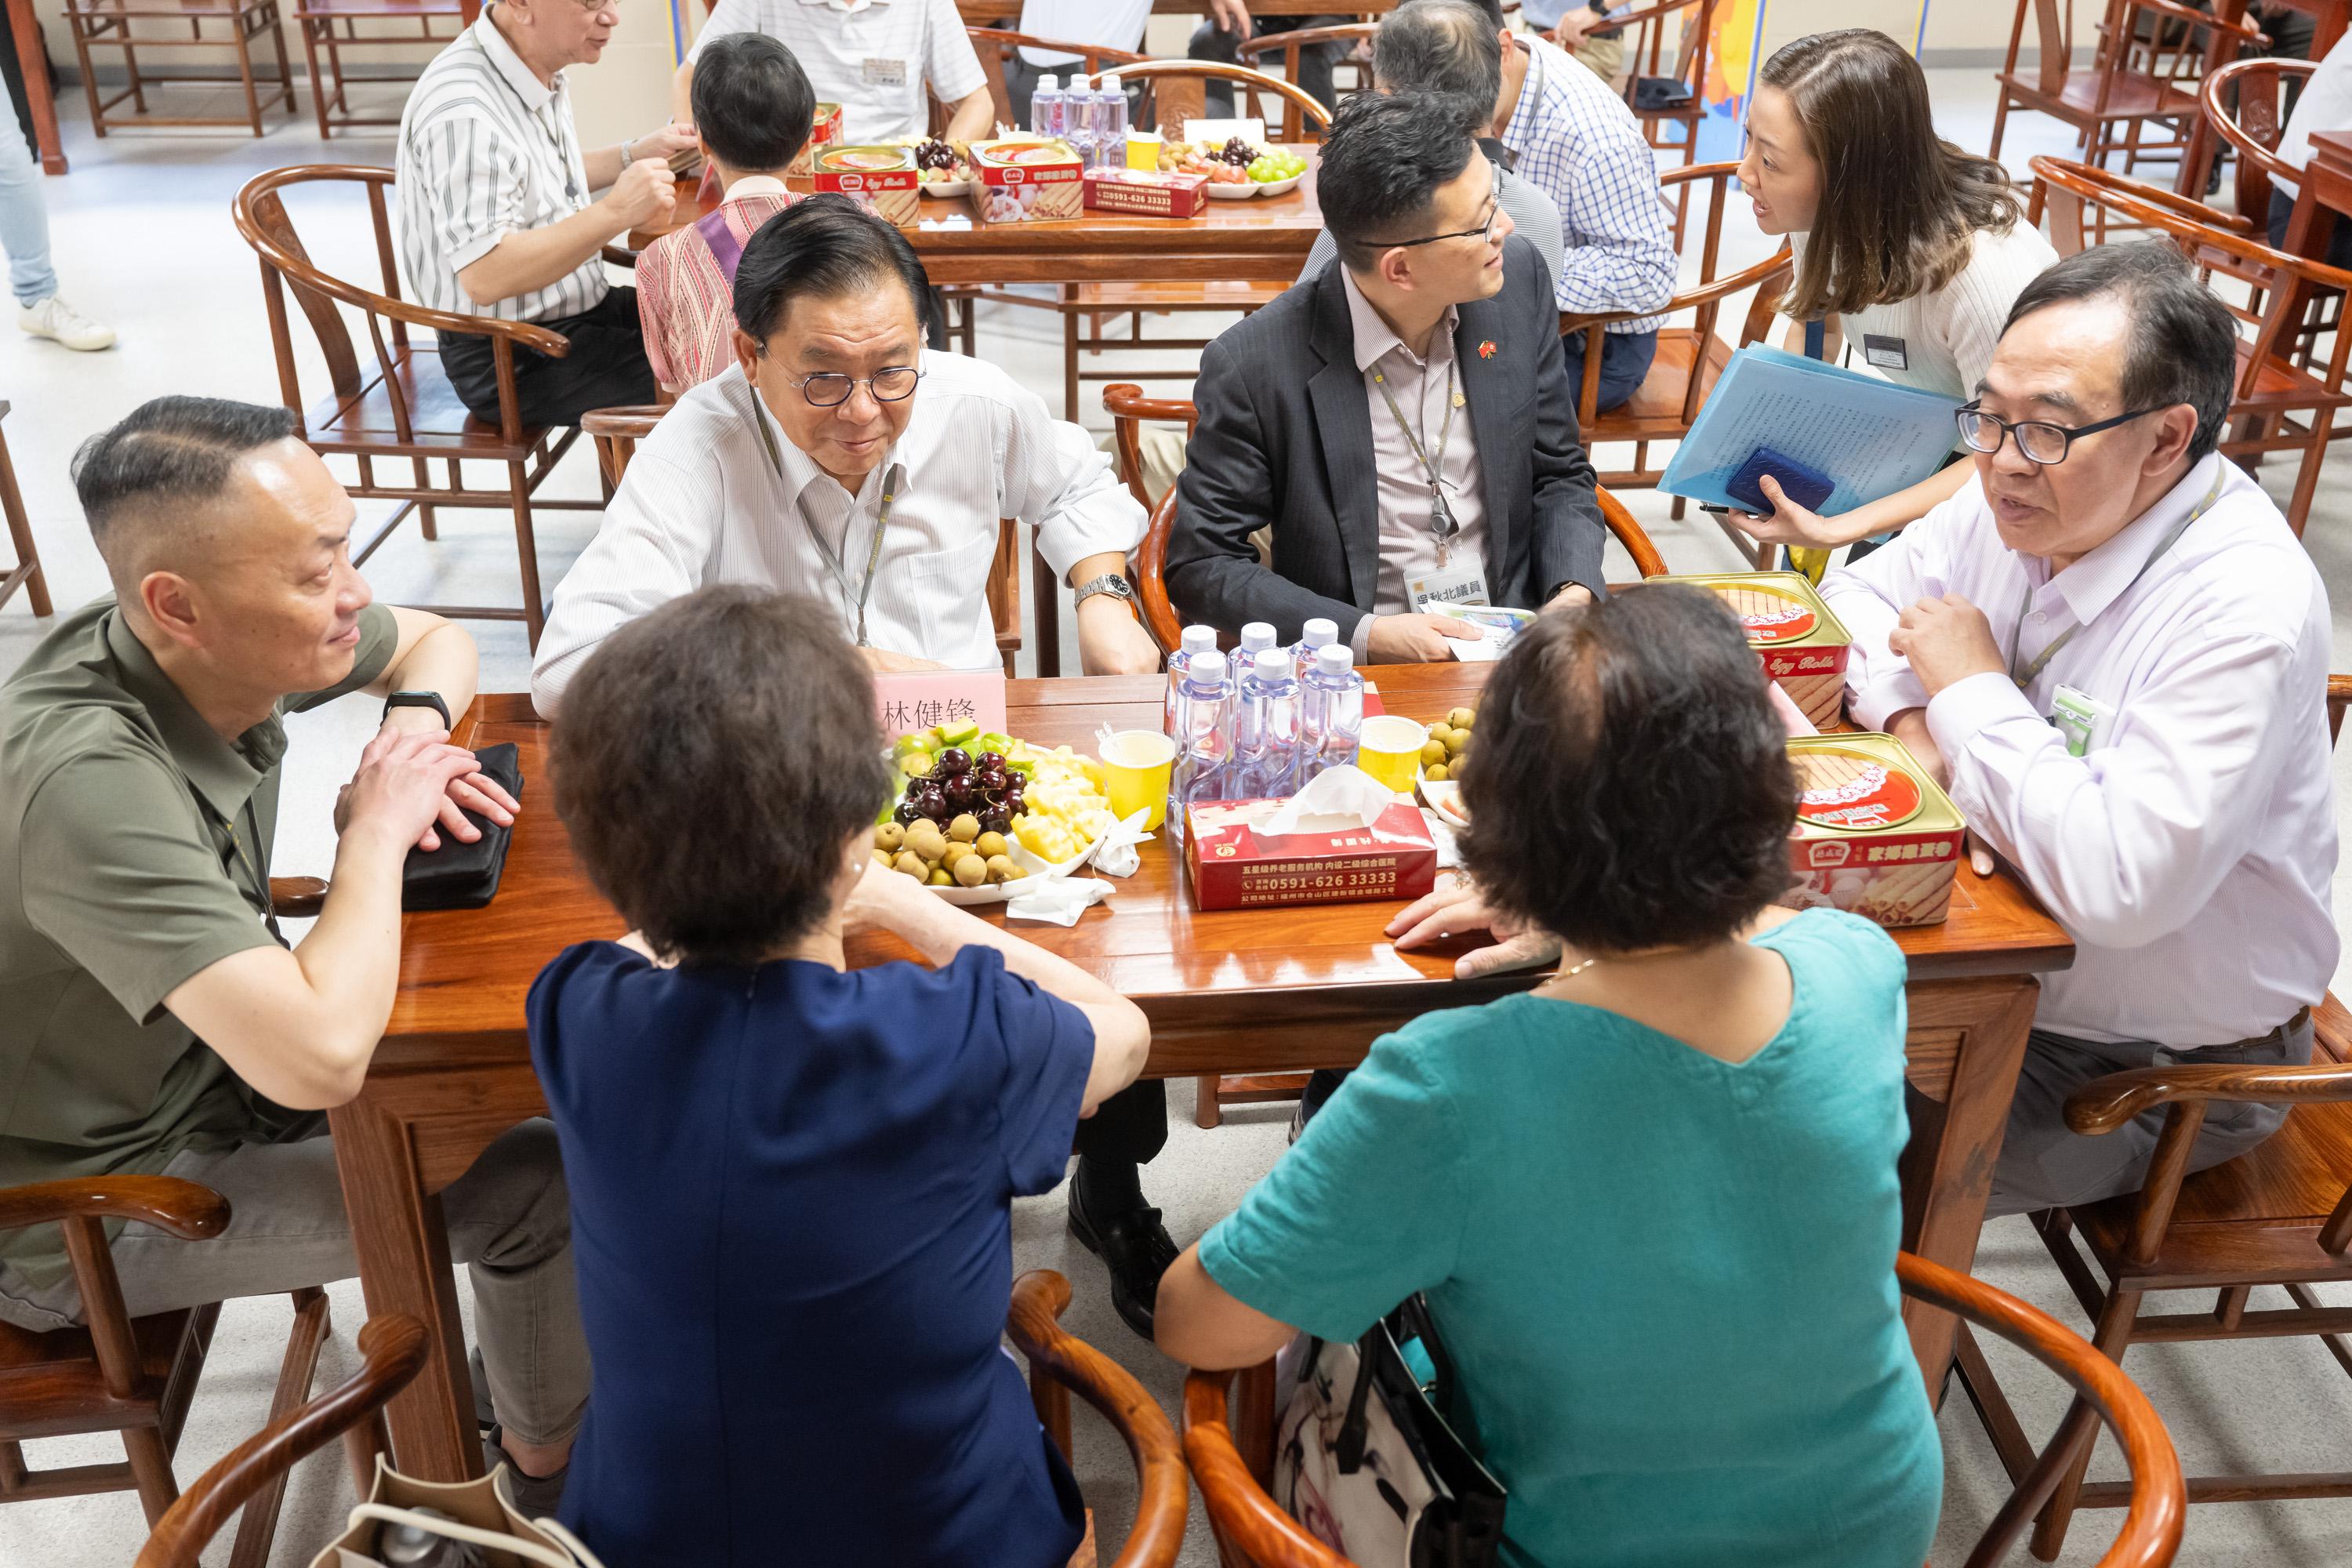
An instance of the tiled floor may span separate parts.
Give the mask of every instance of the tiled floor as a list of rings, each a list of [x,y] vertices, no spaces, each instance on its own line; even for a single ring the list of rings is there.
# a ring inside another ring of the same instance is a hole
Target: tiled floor
[[[59,602],[75,605],[105,586],[73,501],[66,464],[77,444],[147,397],[173,391],[273,401],[279,395],[253,258],[228,220],[232,194],[251,173],[299,161],[386,163],[388,137],[349,135],[320,145],[305,120],[256,141],[232,132],[122,132],[96,142],[67,103],[73,175],[47,183],[67,296],[121,329],[121,346],[101,356],[76,356],[0,328],[0,395],[14,404],[5,427]],[[2276,1341],[2239,1346],[2137,1349],[2128,1362],[2168,1420],[2189,1468],[2323,1469],[2339,1464],[2352,1436],[2352,1386],[2316,1343]],[[1170,1145],[1147,1177],[1177,1239],[1188,1242],[1230,1208],[1279,1152],[1286,1107],[1241,1110],[1213,1133],[1192,1128],[1190,1087],[1177,1087]],[[179,1474],[190,1479],[263,1420],[288,1315],[283,1302],[236,1302],[226,1310],[180,1453]],[[2315,1568],[2352,1561],[2352,1503],[2204,1507],[2192,1512],[2182,1563]],[[407,531],[369,564],[378,594],[393,601],[505,602],[516,595],[511,537],[501,515],[448,516],[440,542],[426,546]],[[0,1507],[0,1568],[111,1568],[130,1562],[144,1534],[135,1500],[122,1495]],[[1058,1196],[1021,1204],[1014,1218],[1017,1265],[1063,1268],[1078,1287],[1069,1326],[1129,1367],[1174,1410],[1177,1370],[1127,1332],[1107,1308],[1098,1265],[1065,1238]],[[362,704],[342,704],[299,722],[286,794],[279,869],[323,870],[328,805],[369,724]],[[2008,1490],[1972,1419],[1957,1399],[1945,1416],[1950,1458],[1942,1562],[1957,1562]],[[2308,544],[2337,595],[2337,668],[2352,668],[2352,507],[2334,483],[2347,472],[2339,457],[2313,511]],[[1001,308],[982,316],[983,351],[1059,403],[1060,363],[1051,315]],[[1978,1271],[2071,1321],[2079,1318],[2030,1231],[2012,1220],[1988,1229]],[[292,1484],[277,1562],[299,1565],[336,1528],[352,1500],[337,1466],[310,1464]],[[1112,1542],[1121,1540],[1133,1500],[1125,1454],[1099,1423],[1081,1414],[1080,1477]],[[362,208],[350,202],[296,208],[295,218],[314,258],[330,270],[362,279],[373,272]],[[1625,497],[1671,563],[1688,571],[1737,563],[1710,527],[1670,521],[1655,494]],[[1991,118],[1988,71],[1934,73],[1945,134],[1981,147]],[[528,667],[520,626],[478,624],[486,689],[522,689]],[[2005,1359],[2028,1428],[2038,1437],[2053,1426],[2063,1404],[2054,1383]],[[551,514],[541,526],[543,571],[552,584],[590,533],[593,514]],[[339,1329],[323,1375],[337,1377],[353,1363],[349,1340],[365,1314],[355,1286],[332,1290]],[[19,602],[0,614],[0,671],[13,668],[41,632]],[[2067,150],[2053,125],[2028,117],[2011,126],[2010,157]],[[1727,220],[1724,257],[1732,266],[1767,253],[1739,202]],[[2084,1516],[2063,1561],[2093,1563],[2113,1530],[2113,1516]],[[115,1458],[100,1440],[32,1444],[37,1464]],[[593,495],[594,475],[583,450],[557,479],[564,495]],[[321,358],[307,340],[299,351],[306,397],[323,390]],[[1196,1510],[1186,1564],[1215,1561]],[[2281,496],[2293,475],[2283,464],[2264,475]]]

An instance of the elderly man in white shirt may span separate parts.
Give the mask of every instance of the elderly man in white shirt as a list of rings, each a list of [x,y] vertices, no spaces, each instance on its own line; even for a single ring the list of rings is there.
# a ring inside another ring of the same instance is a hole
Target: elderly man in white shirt
[[[2215,447],[2235,368],[2233,320],[2161,241],[2093,248],[2053,267],[2021,294],[1960,426],[1979,478],[1877,553],[1829,577],[1822,593],[1855,637],[1848,680],[1852,716],[1902,737],[1948,784],[1978,838],[2012,865],[2078,944],[2074,966],[2046,978],[1994,1183],[1991,1213],[2025,1212],[2133,1191],[2143,1179],[2162,1112],[2096,1139],[2072,1133],[2062,1117],[2067,1094],[2103,1073],[2175,1061],[2300,1065],[2312,1050],[2311,1005],[2321,1000],[2339,952],[2328,900],[2337,849],[2325,706],[2331,626],[2325,585],[2273,501]],[[2267,1138],[2284,1114],[2268,1107],[2214,1105],[2194,1148],[2193,1170],[2219,1163]]]
[[[993,128],[994,110],[987,80],[954,0],[719,0],[674,78],[672,113],[681,122],[691,119],[691,84],[698,54],[709,39],[734,33],[757,31],[787,46],[807,74],[821,101],[841,104],[845,139],[852,143],[877,143],[928,134],[931,95],[950,108],[945,137],[959,142],[985,138]]]

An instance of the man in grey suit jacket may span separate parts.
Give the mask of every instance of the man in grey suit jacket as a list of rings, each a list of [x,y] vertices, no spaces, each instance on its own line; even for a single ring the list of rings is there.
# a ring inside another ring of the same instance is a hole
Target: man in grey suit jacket
[[[1445,659],[1448,637],[1476,634],[1423,610],[1439,602],[1478,602],[1531,608],[1599,594],[1604,532],[1559,354],[1551,280],[1497,203],[1494,169],[1477,152],[1455,106],[1442,98],[1363,94],[1348,102],[1325,140],[1318,186],[1339,260],[1223,334],[1204,354],[1194,396],[1201,416],[1182,476],[1166,567],[1168,591],[1185,616],[1232,632],[1247,621],[1270,621],[1287,642],[1314,616],[1335,619],[1362,663]],[[1272,524],[1272,569],[1260,564],[1249,534]]]

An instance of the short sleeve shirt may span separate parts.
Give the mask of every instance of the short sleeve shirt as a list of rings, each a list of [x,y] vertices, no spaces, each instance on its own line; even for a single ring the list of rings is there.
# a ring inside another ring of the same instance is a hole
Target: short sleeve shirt
[[[1018,1370],[999,1348],[1012,1289],[1011,1199],[1057,1185],[1070,1155],[1095,1041],[1084,1013],[1007,971],[994,949],[970,946],[939,970],[896,963],[844,973],[813,962],[662,969],[614,943],[590,942],[562,952],[534,982],[528,1006],[533,1058],[562,1148],[581,1314],[594,1370],[561,1517],[605,1561],[751,1568],[776,1561],[781,1539],[799,1563],[925,1563],[930,1568],[1062,1568],[1078,1543],[1084,1520],[1066,1470],[1041,1430]]]
[[[987,79],[953,0],[717,0],[688,58],[694,58],[708,39],[741,31],[762,33],[786,45],[804,69],[819,100],[842,105],[845,142],[874,143],[926,134],[930,121],[927,92],[950,105],[984,87]]]
[[[286,733],[276,715],[230,742],[213,730],[180,693],[106,598],[66,616],[0,690],[0,1185],[121,1172],[155,1173],[184,1148],[221,1148],[278,1131],[293,1118],[253,1091],[162,1004],[170,991],[220,959],[278,941],[267,889]],[[281,700],[279,714],[310,707],[373,681],[389,664],[398,636],[389,609],[366,609],[352,673],[331,689]],[[62,1275],[64,1256],[54,1226],[0,1236],[0,1258],[37,1289]]]

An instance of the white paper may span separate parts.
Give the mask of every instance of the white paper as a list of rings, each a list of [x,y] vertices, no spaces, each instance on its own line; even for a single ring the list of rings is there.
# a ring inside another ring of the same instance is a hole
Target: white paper
[[[1424,806],[1420,812],[1436,847],[1438,869],[1458,868],[1462,864],[1454,826],[1438,812]]]
[[[1262,836],[1280,837],[1298,833],[1335,833],[1370,827],[1385,809],[1398,799],[1388,786],[1356,766],[1343,763],[1325,770],[1255,830]]]
[[[1067,927],[1074,926],[1085,910],[1107,898],[1112,890],[1111,884],[1094,878],[1064,877],[1044,881],[1034,889],[1005,901],[1005,912],[1007,920],[1025,920]]]
[[[1150,814],[1148,808],[1139,810],[1107,831],[1095,852],[1092,864],[1096,870],[1107,875],[1123,878],[1133,875],[1139,868],[1140,858],[1138,845],[1153,836],[1144,827]]]

